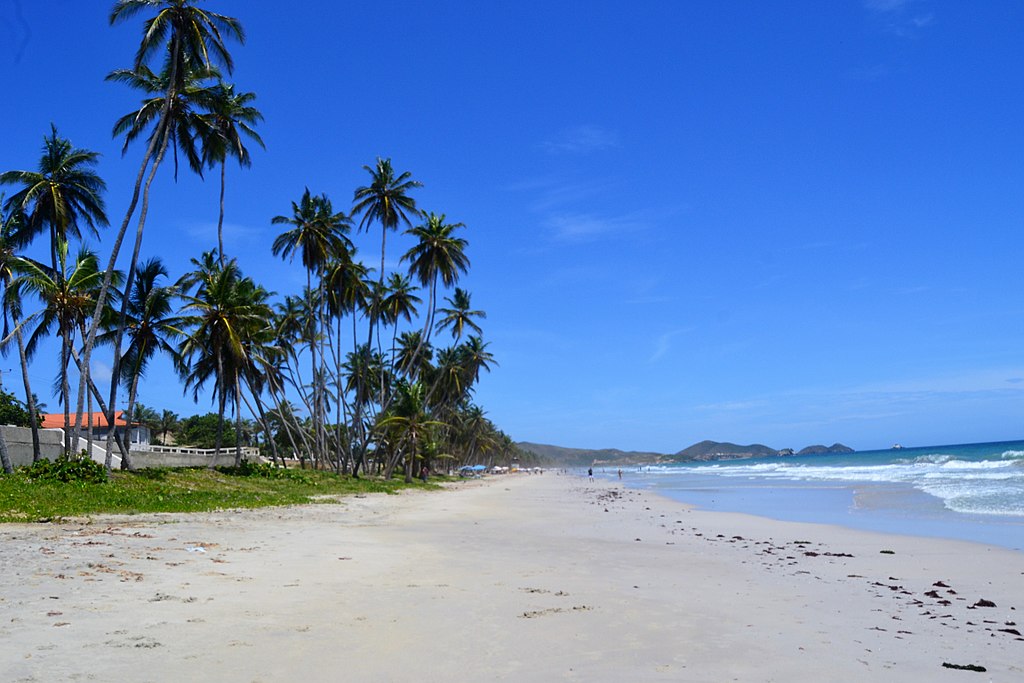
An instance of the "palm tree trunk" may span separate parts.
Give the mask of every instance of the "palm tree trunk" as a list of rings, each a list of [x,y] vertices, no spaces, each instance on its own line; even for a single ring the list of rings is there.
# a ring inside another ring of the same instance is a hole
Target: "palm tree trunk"
[[[156,151],[157,136],[153,136],[138,172],[132,196],[126,213],[114,242],[107,268],[97,299],[88,334],[85,339],[82,354],[82,362],[85,367],[89,367],[91,360],[91,353],[94,346],[101,318],[101,314],[107,300],[121,245],[123,241],[141,195],[145,172]],[[79,396],[84,393],[87,382],[84,376],[79,381]]]
[[[140,210],[134,246],[117,325],[113,347],[114,352],[107,418],[109,428],[106,445],[108,454],[111,451],[115,432],[113,418],[116,407],[117,393],[120,381],[121,347],[126,324],[127,310],[136,273],[145,223],[148,212],[150,190],[157,171],[168,147],[169,136],[165,131],[163,143],[147,178],[142,195],[142,206]],[[122,468],[128,467],[129,463],[122,459]],[[82,397],[80,388],[79,405],[81,405]],[[108,278],[105,273],[104,284]],[[130,422],[131,416],[129,412],[128,421]],[[95,320],[92,327],[96,326]],[[84,367],[88,369],[87,363]]]
[[[235,467],[239,467],[241,463],[242,453],[241,437],[242,433],[241,400],[241,391],[237,373],[235,379],[235,416],[236,428]]]
[[[6,439],[3,433],[3,427],[0,425],[0,465],[2,465],[3,471],[6,474],[13,474],[13,466],[9,454]]]
[[[90,368],[91,356],[100,323],[102,312],[108,296],[121,245],[123,241],[139,200],[146,169],[153,159],[153,169],[149,180],[146,184],[146,196],[144,200],[144,209],[148,207],[148,189],[153,175],[159,166],[167,147],[169,139],[167,132],[171,103],[176,95],[177,71],[180,52],[180,39],[175,33],[170,50],[171,72],[160,121],[157,130],[165,134],[152,136],[138,173],[129,205],[112,247],[110,258],[97,299],[89,332],[85,340],[82,355],[83,367]],[[82,404],[86,387],[88,372],[79,380],[78,405]],[[145,210],[140,218],[137,235],[142,234],[145,218]],[[123,318],[119,324],[118,339],[123,331]],[[77,437],[80,427],[80,419],[75,430]],[[160,144],[160,152],[156,153],[158,140]],[[135,258],[130,267],[135,268]],[[115,345],[115,349],[121,345],[119,341]],[[110,410],[114,410],[113,401]]]
[[[77,430],[72,435],[70,416],[69,398],[70,388],[67,375],[68,374],[70,341],[69,336],[66,330],[62,333],[63,341],[63,345],[61,355],[61,390],[63,402],[64,424],[64,431],[65,435],[64,444],[64,454],[65,458],[70,458],[73,449],[72,442],[73,437],[76,441],[78,435]],[[81,419],[80,412],[76,420],[79,424]]]
[[[219,217],[218,222],[218,252],[221,269],[224,265],[223,225],[225,203],[225,179],[226,159],[221,163],[220,186]]]
[[[33,452],[33,462],[37,462],[41,457],[38,417],[34,395],[31,389],[30,380],[28,372],[28,364],[23,337],[16,317],[14,320],[16,337],[21,365],[23,383],[26,391],[26,405],[28,409],[32,434]]]
[[[224,415],[226,404],[226,389],[224,385],[222,354],[218,350],[217,357],[217,376],[219,385],[218,390],[218,423],[215,440],[215,446],[213,458],[211,461],[210,468],[214,467],[219,456],[222,444]]]

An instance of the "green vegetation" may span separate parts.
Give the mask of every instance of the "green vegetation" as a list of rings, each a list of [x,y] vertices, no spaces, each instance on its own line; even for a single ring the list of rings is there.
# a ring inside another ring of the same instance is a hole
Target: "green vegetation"
[[[362,493],[394,493],[405,487],[424,488],[422,483],[407,485],[402,482],[377,479],[358,479],[329,472],[276,468],[268,465],[250,464],[245,461],[238,467],[211,469],[201,468],[171,469],[163,468],[113,473],[108,481],[104,467],[86,460],[61,460],[55,463],[41,461],[30,467],[19,468],[14,474],[0,476],[0,522],[34,522],[107,513],[130,514],[161,512],[198,512],[229,508],[249,508],[317,502],[334,502],[334,497]]]

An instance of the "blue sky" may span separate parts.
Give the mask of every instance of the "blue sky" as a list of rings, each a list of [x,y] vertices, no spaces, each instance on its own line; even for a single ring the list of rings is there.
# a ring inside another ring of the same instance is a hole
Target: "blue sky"
[[[1020,279],[1024,232],[1024,91],[1021,87],[1023,4],[1010,0],[979,3],[930,0],[837,0],[833,2],[508,2],[280,3],[222,0],[205,6],[242,19],[249,41],[234,48],[237,87],[257,93],[267,151],[256,151],[252,169],[229,168],[226,247],[246,272],[281,294],[300,291],[304,271],[270,255],[271,217],[287,212],[306,185],[345,209],[378,154],[423,182],[418,205],[466,223],[472,270],[463,283],[488,315],[484,335],[501,366],[483,379],[476,396],[495,422],[519,441],[673,452],[704,438],[785,447],[840,441],[857,448],[1021,438],[1024,412],[1024,309]],[[124,159],[109,132],[115,119],[135,106],[135,94],[102,78],[129,64],[139,40],[139,23],[108,27],[109,2],[0,0],[0,62],[6,85],[0,98],[0,169],[32,168],[51,120],[77,145],[100,151],[112,222],[120,222],[143,149],[131,148]],[[157,181],[142,253],[162,256],[175,277],[215,241],[218,183],[165,172]],[[187,414],[209,409],[185,396],[169,368],[156,367],[140,390],[142,403]],[[42,356],[32,368],[41,389],[53,378],[55,363]],[[376,233],[356,239],[369,259],[379,245]],[[10,358],[0,362],[9,387],[18,363]],[[410,243],[395,238],[389,266]]]

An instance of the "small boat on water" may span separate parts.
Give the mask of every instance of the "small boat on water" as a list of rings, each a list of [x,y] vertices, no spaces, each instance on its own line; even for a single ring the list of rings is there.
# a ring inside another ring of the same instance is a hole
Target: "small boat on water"
[[[894,450],[900,450],[904,448],[901,444],[897,443],[890,447]]]

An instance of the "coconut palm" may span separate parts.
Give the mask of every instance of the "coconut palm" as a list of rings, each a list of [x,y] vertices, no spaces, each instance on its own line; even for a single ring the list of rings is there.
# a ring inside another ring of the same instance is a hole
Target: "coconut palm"
[[[468,243],[465,239],[453,236],[453,231],[466,226],[462,223],[447,224],[445,214],[436,214],[431,212],[423,214],[424,224],[408,229],[406,233],[418,239],[418,243],[407,251],[401,261],[408,261],[410,273],[415,276],[423,287],[429,287],[427,315],[424,328],[427,341],[432,328],[437,299],[436,294],[438,279],[448,288],[458,282],[460,274],[467,272],[470,262],[464,251]]]
[[[93,320],[86,337],[82,355],[83,367],[88,368],[99,325],[100,314],[106,304],[113,273],[124,237],[137,207],[145,179],[146,188],[136,232],[135,246],[129,268],[129,288],[138,260],[148,206],[148,192],[171,138],[169,132],[177,128],[172,121],[176,102],[188,73],[196,69],[212,70],[218,63],[230,74],[233,69],[233,61],[225,45],[226,38],[244,42],[244,31],[236,19],[198,8],[194,0],[117,0],[111,11],[109,18],[111,24],[123,23],[150,9],[156,13],[145,21],[143,35],[134,60],[133,71],[142,73],[154,56],[162,56],[163,71],[166,75],[163,107],[142,159],[128,207],[112,246],[107,273],[96,299]],[[79,386],[78,402],[81,409],[87,382],[84,376]],[[112,395],[116,394],[117,376],[112,381]],[[115,344],[115,355],[121,345],[119,337]],[[147,180],[146,171],[151,163],[152,167]],[[114,401],[108,408],[114,411]]]
[[[177,361],[177,351],[171,342],[180,336],[180,320],[175,311],[174,303],[178,292],[173,286],[159,285],[158,279],[167,277],[167,272],[159,258],[153,258],[143,263],[139,269],[131,290],[126,297],[125,307],[126,317],[125,332],[128,338],[128,344],[118,364],[120,380],[128,390],[127,414],[132,416],[137,396],[139,379],[144,377],[150,361],[160,351]],[[108,330],[97,338],[99,344],[113,344],[117,334],[117,318],[113,317],[107,322]],[[122,457],[122,468],[130,468],[130,458]],[[129,448],[126,442],[125,451]]]
[[[20,258],[17,253],[27,243],[27,232],[24,228],[26,221],[24,213],[18,208],[13,208],[5,214],[0,213],[0,284],[4,289],[1,311],[3,318],[3,339],[0,343],[0,353],[6,356],[9,349],[9,340],[13,336],[17,343],[23,381],[26,397],[25,404],[29,413],[33,447],[33,462],[40,458],[38,407],[35,395],[32,391],[28,369],[28,363],[20,319],[21,315],[21,301],[9,287],[16,274],[16,264]],[[2,196],[0,196],[0,207],[4,204]],[[12,324],[14,332],[10,334]]]
[[[375,167],[363,166],[372,178],[369,185],[355,189],[352,216],[362,214],[359,226],[359,230],[367,230],[372,222],[377,221],[381,226],[381,262],[378,280],[378,289],[374,291],[374,309],[378,301],[378,296],[383,293],[385,273],[386,238],[388,230],[396,230],[400,222],[411,226],[408,215],[416,212],[415,200],[408,194],[411,190],[423,186],[420,182],[413,180],[410,172],[406,171],[396,176],[390,160],[378,157]],[[367,344],[372,344],[374,321],[370,321]]]
[[[251,166],[251,156],[245,144],[245,137],[265,148],[264,142],[252,126],[263,120],[263,116],[252,104],[256,98],[255,92],[235,93],[235,85],[221,82],[212,89],[208,113],[201,117],[204,124],[203,137],[204,160],[210,168],[220,164],[220,195],[218,225],[218,250],[222,266],[224,257],[223,232],[226,162],[229,157],[236,159],[242,168]]]
[[[249,278],[242,275],[235,260],[226,261],[225,267],[201,276],[195,295],[184,295],[184,326],[189,332],[179,347],[179,353],[183,361],[180,372],[184,375],[186,392],[191,389],[196,400],[205,383],[212,378],[214,395],[218,402],[218,425],[214,458],[215,463],[222,442],[224,415],[228,398],[235,400],[236,428],[240,430],[241,382],[251,366],[253,340],[258,332],[264,328],[272,313],[267,301],[269,293]],[[239,443],[236,447],[236,466],[240,460],[241,452]]]
[[[19,259],[15,266],[18,276],[10,285],[16,296],[22,296],[26,293],[32,294],[41,301],[43,308],[25,318],[24,323],[35,325],[26,345],[26,355],[30,360],[38,349],[41,342],[56,332],[62,341],[61,362],[59,373],[60,397],[64,408],[65,424],[65,454],[71,456],[73,440],[71,435],[68,372],[72,347],[76,333],[85,325],[93,311],[93,304],[106,274],[99,269],[98,258],[94,252],[82,249],[71,266],[67,264],[68,252],[67,242],[58,239],[57,253],[59,270],[55,271],[29,259]],[[118,273],[109,278],[117,285],[121,279]]]
[[[453,297],[446,297],[445,301],[449,304],[450,308],[442,308],[438,310],[445,316],[437,322],[436,327],[438,331],[449,328],[457,342],[462,336],[466,327],[479,334],[483,333],[480,327],[473,318],[486,318],[486,313],[481,310],[472,310],[471,305],[471,293],[460,288],[455,288]]]
[[[381,420],[380,426],[394,432],[390,441],[394,448],[394,453],[387,469],[386,476],[390,477],[391,472],[400,457],[404,456],[405,483],[413,483],[413,465],[419,454],[420,444],[430,429],[442,425],[438,421],[431,419],[426,408],[425,391],[422,384],[400,381],[397,388],[397,399],[392,411]]]
[[[161,443],[166,445],[167,434],[174,431],[178,424],[179,416],[172,411],[165,409],[161,413],[157,431],[161,434]]]
[[[45,137],[37,171],[11,171],[0,173],[0,184],[16,185],[18,189],[5,203],[5,211],[19,210],[24,213],[23,228],[25,240],[29,241],[45,231],[49,231],[51,266],[57,271],[57,245],[60,240],[81,239],[83,227],[95,236],[99,236],[98,228],[108,225],[103,196],[107,185],[92,168],[98,163],[99,154],[82,148],[75,148],[68,139],[60,137],[55,126],[51,124],[50,136]]]
[[[416,211],[414,199],[408,195],[409,190],[423,186],[420,182],[413,180],[410,172],[403,172],[396,177],[390,158],[381,160],[378,156],[375,167],[363,166],[372,178],[370,184],[355,189],[353,215],[363,214],[359,226],[361,230],[366,230],[372,221],[380,223],[382,230],[382,249],[380,279],[383,283],[386,240],[387,230],[396,230],[400,222],[410,226],[408,215]]]
[[[292,226],[273,241],[272,253],[290,260],[298,252],[306,272],[308,297],[312,299],[312,276],[317,274],[320,288],[316,298],[321,310],[311,308],[312,318],[315,322],[315,332],[310,342],[311,368],[313,376],[313,404],[312,416],[316,432],[318,456],[324,453],[325,437],[323,432],[324,412],[322,382],[317,381],[317,377],[323,375],[318,360],[317,340],[323,318],[322,274],[328,263],[350,251],[351,243],[346,234],[349,229],[350,219],[342,212],[334,212],[332,204],[326,194],[312,196],[307,186],[299,202],[292,202],[292,216],[279,215],[272,219],[272,224]]]

